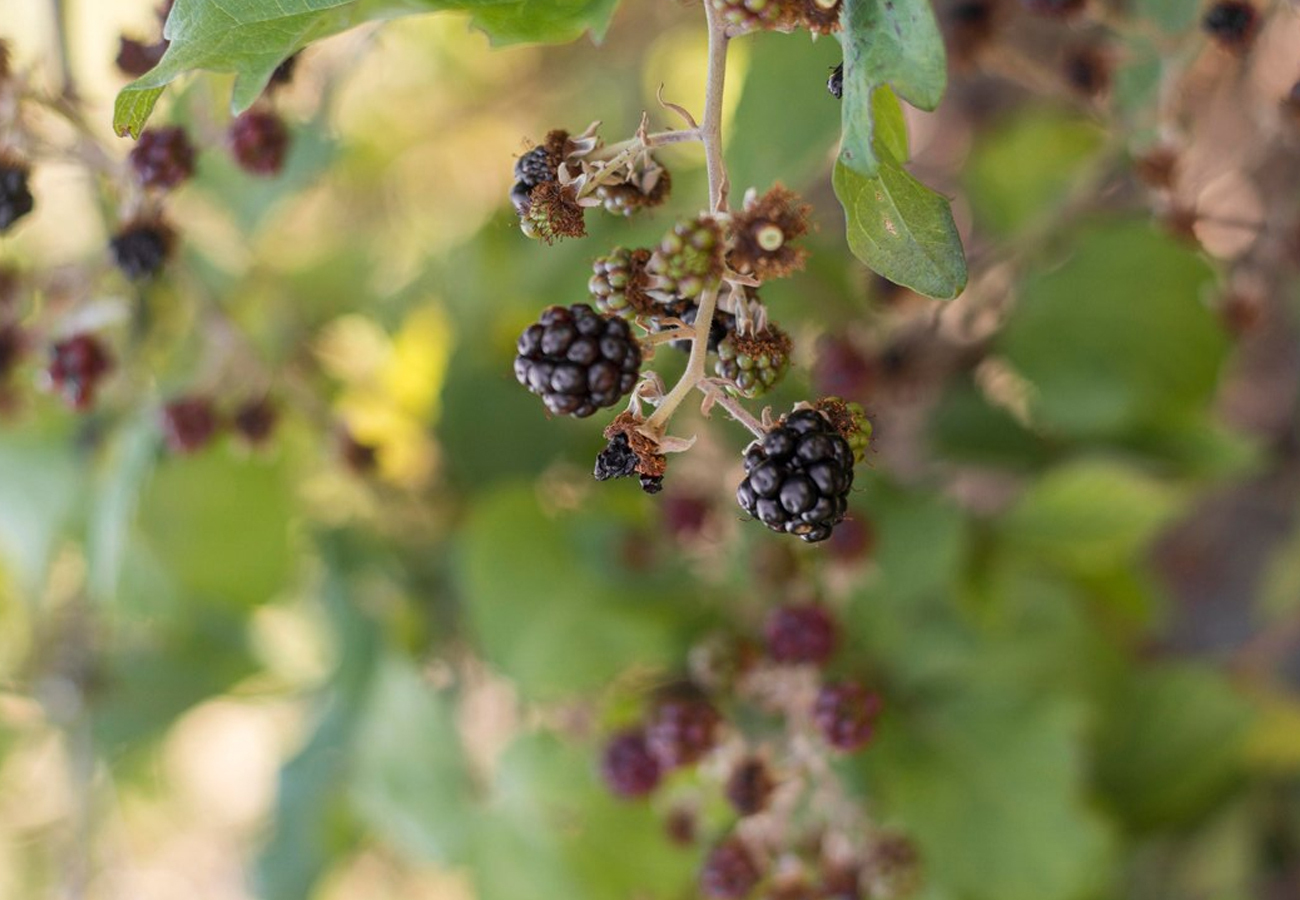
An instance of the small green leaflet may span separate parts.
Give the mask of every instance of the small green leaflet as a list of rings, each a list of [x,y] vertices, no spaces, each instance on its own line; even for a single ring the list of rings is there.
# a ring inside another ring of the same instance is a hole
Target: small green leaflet
[[[913,178],[903,167],[908,155],[906,129],[895,93],[921,109],[934,110],[946,89],[946,65],[942,39],[927,0],[844,0],[840,38],[844,52],[843,137],[833,177],[834,190],[845,210],[848,244],[857,257],[873,269],[891,280],[932,297],[950,300],[964,288],[967,276],[964,255],[948,202]]]
[[[176,0],[164,31],[171,44],[159,65],[121,91],[115,103],[114,127],[119,135],[138,137],[166,86],[180,76],[195,69],[236,74],[232,106],[237,113],[248,108],[262,92],[276,67],[286,58],[318,40],[366,23],[413,14],[450,10],[472,13],[472,24],[486,32],[495,44],[569,41],[587,32],[600,39],[619,0],[275,0]]]

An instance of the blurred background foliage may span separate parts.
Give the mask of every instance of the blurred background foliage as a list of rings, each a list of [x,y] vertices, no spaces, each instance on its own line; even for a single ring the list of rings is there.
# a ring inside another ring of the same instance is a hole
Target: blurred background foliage
[[[874,744],[838,766],[872,820],[916,842],[927,900],[1221,900],[1300,897],[1300,449],[1297,437],[1297,124],[1284,102],[1300,57],[1300,18],[1278,2],[1249,59],[1218,52],[1195,28],[1197,4],[1136,0],[1124,27],[1032,18],[1015,2],[994,3],[989,34],[972,35],[950,2],[936,6],[948,37],[953,85],[936,115],[909,114],[916,172],[953,198],[972,266],[969,290],[943,306],[871,278],[849,255],[829,180],[841,113],[823,85],[839,46],[799,34],[746,37],[732,48],[725,133],[732,184],[739,190],[780,180],[808,196],[819,222],[807,273],[766,289],[770,310],[798,339],[797,365],[772,407],[831,391],[864,402],[876,423],[877,449],[860,475],[848,536],[825,547],[796,546],[741,519],[733,500],[743,433],[693,416],[676,430],[700,435],[658,498],[589,479],[602,422],[551,420],[510,375],[515,336],[545,304],[582,301],[592,256],[657,240],[672,218],[590,219],[591,236],[545,248],[522,237],[506,201],[513,159],[548,130],[601,120],[608,140],[631,133],[656,93],[694,107],[705,75],[699,6],[626,0],[603,42],[492,50],[460,15],[421,16],[349,33],[308,50],[278,104],[294,123],[291,160],[280,178],[258,181],[231,164],[220,146],[230,84],[212,75],[181,81],[159,116],[188,125],[203,148],[196,177],[167,207],[182,247],[167,277],[141,290],[103,271],[113,189],[55,153],[33,171],[38,211],[0,246],[2,260],[31,276],[28,314],[53,332],[68,316],[106,329],[121,365],[94,413],[78,416],[38,389],[41,356],[31,353],[8,380],[0,429],[0,896],[157,899],[688,898],[706,844],[675,846],[663,829],[670,799],[628,804],[607,794],[594,763],[602,737],[633,713],[646,687],[683,673],[691,648],[715,632],[754,634],[769,607],[814,595],[838,610],[848,637],[838,667],[870,676],[889,706]],[[254,453],[229,438],[187,458],[163,450],[157,411],[182,390],[229,402],[269,392],[283,412],[272,447]],[[94,133],[121,159],[109,127],[118,33],[153,28],[151,2],[70,3],[75,69]],[[52,37],[45,4],[0,0],[4,37],[39,82]],[[1179,177],[1151,191],[1134,176],[1134,159],[1178,133]],[[706,193],[697,149],[668,147],[677,210]],[[1105,55],[1105,84],[1081,90],[1066,64],[1081,44]],[[375,471],[358,475],[340,462],[339,427],[378,450]]]

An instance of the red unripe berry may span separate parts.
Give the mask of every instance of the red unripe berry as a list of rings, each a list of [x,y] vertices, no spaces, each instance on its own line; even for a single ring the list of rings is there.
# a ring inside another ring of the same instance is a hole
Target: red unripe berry
[[[92,335],[78,335],[53,345],[48,373],[52,385],[60,392],[71,407],[79,411],[84,411],[92,405],[99,381],[112,369],[112,359],[100,341]]]
[[[824,685],[819,691],[814,703],[813,721],[829,745],[843,751],[853,751],[861,748],[869,742],[873,734],[875,721],[881,709],[881,702],[878,696],[857,681],[841,681]]]
[[[828,661],[834,652],[837,637],[835,623],[829,612],[823,607],[816,605],[785,606],[773,611],[766,624],[765,632],[768,655],[776,662],[793,664],[806,663],[821,665]]]
[[[174,188],[192,176],[194,171],[195,150],[183,128],[179,126],[145,129],[129,156],[129,161],[137,179],[142,186],[166,190]]]
[[[659,764],[648,748],[644,731],[633,728],[613,736],[606,745],[601,762],[601,773],[609,789],[618,796],[629,798],[645,796],[654,790],[660,781],[661,773]]]
[[[228,142],[232,155],[241,168],[252,174],[264,176],[276,175],[282,170],[290,143],[290,134],[282,118],[276,113],[263,110],[251,110],[240,115],[231,123],[228,133]]]
[[[684,693],[662,699],[653,710],[646,728],[648,746],[662,768],[667,770],[695,763],[714,747],[721,718],[714,706],[702,695]]]
[[[187,454],[196,452],[206,446],[216,434],[219,424],[213,403],[209,398],[196,396],[180,398],[169,403],[164,407],[162,421],[165,439],[169,448],[176,453]]]
[[[729,838],[714,847],[706,858],[699,877],[699,886],[703,896],[717,900],[738,900],[749,894],[759,882],[762,875],[757,862],[746,846],[737,839]]]

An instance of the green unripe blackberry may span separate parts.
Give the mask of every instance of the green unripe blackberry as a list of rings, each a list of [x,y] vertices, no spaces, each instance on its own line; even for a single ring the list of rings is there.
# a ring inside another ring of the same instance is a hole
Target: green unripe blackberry
[[[598,258],[593,262],[593,274],[587,283],[595,306],[601,313],[619,316],[630,321],[639,316],[650,315],[658,311],[657,306],[652,298],[645,293],[648,280],[646,268],[652,253],[646,249],[629,250],[619,247],[606,256]]]
[[[670,233],[665,236],[649,264],[649,269],[656,277],[655,288],[678,297],[695,297],[722,274],[725,247],[721,228],[712,216],[702,215],[692,219],[678,222]]]
[[[751,334],[732,333],[720,342],[717,350],[718,358],[714,368],[717,375],[734,383],[733,392],[751,399],[762,395],[779,383],[788,369],[792,343],[789,337],[775,325],[768,325],[759,332]]]

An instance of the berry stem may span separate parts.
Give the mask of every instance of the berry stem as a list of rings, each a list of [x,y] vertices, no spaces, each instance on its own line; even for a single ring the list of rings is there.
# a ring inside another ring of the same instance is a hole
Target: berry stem
[[[728,185],[722,144],[722,107],[729,36],[712,3],[704,2],[708,32],[708,68],[703,119],[698,131],[705,155],[709,195],[709,212],[714,213],[725,210]],[[721,283],[715,281],[700,294],[695,321],[690,354],[686,369],[678,382],[646,422],[644,430],[661,437],[676,409],[704,378],[709,336],[717,304]]]
[[[723,408],[733,419],[741,424],[757,438],[765,437],[767,431],[759,420],[754,417],[750,412],[733,397],[721,390],[708,380],[703,380],[695,385],[708,398],[708,402],[715,404]]]
[[[51,0],[50,5],[54,36],[53,47],[55,62],[58,71],[59,89],[62,97],[71,99],[77,95],[69,50],[70,43],[66,4],[66,0]]]
[[[694,338],[695,332],[692,326],[684,325],[661,331],[654,332],[641,339],[641,343],[655,346],[677,340]]]

